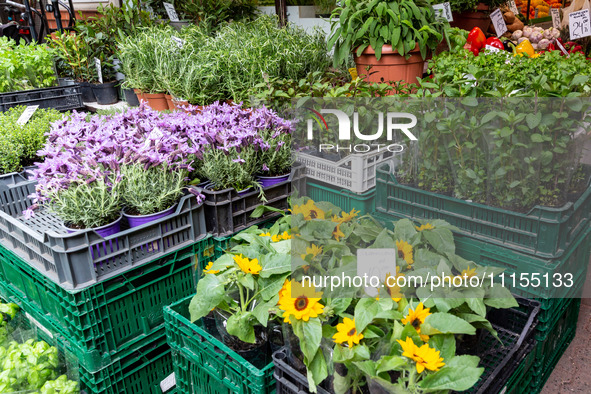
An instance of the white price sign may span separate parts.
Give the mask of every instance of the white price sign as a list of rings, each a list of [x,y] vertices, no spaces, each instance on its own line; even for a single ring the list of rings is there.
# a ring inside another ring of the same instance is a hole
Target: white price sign
[[[570,39],[573,40],[589,36],[591,36],[591,26],[589,9],[585,9],[570,13],[569,17]]]
[[[520,12],[514,0],[510,0],[507,5],[510,9],[516,16],[520,14]]]
[[[552,18],[553,27],[557,29],[560,29],[561,20],[560,15],[560,9],[556,8],[551,8],[550,11]]]
[[[101,63],[100,59],[96,58],[94,58],[94,59],[99,81],[102,85],[103,81],[102,70]]]
[[[27,106],[26,108],[18,119],[17,122],[18,125],[25,125],[31,118],[35,112],[39,107],[39,105],[34,105],[32,106]]]
[[[488,51],[495,53],[500,52],[501,52],[501,49],[489,45],[485,45],[485,50]]]
[[[164,380],[160,382],[160,387],[163,393],[168,391],[172,389],[172,388],[176,386],[176,380],[175,375],[173,372],[171,375],[167,376]]]
[[[493,13],[491,13],[490,17],[494,26],[496,33],[498,37],[502,36],[504,33],[508,31],[507,25],[506,24],[503,18],[503,15],[500,9],[496,9]]]
[[[163,2],[163,5],[171,21],[179,21],[179,19],[173,4],[167,2]]]
[[[179,48],[182,49],[184,46],[185,42],[186,41],[182,39],[175,36],[171,36],[172,40],[176,43]]]
[[[446,2],[441,4],[436,4],[432,6],[435,12],[435,16],[438,17],[444,18],[448,21],[452,23],[453,19],[450,3]]]

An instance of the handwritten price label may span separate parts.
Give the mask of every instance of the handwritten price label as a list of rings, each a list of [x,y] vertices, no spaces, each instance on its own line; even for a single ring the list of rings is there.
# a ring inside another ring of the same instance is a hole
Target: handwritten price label
[[[510,9],[516,16],[520,14],[520,12],[514,0],[512,0],[508,2],[507,5]]]
[[[591,36],[591,29],[590,16],[589,9],[585,9],[570,13],[569,16],[570,40],[574,40],[589,36]]]
[[[445,18],[447,21],[452,22],[453,20],[452,12],[451,10],[451,6],[449,2],[447,2],[440,4],[436,4],[432,6],[435,12],[435,16],[438,17]]]
[[[103,81],[102,68],[100,59],[96,58],[94,58],[96,68],[98,76],[99,83],[101,83],[102,85]]]
[[[27,106],[23,113],[21,115],[18,119],[16,123],[19,125],[25,125],[31,118],[35,112],[39,107],[39,105],[35,105],[31,106]]]
[[[176,43],[179,48],[181,49],[183,48],[186,41],[182,39],[175,36],[171,36],[172,40]]]
[[[504,33],[508,31],[507,25],[506,24],[503,18],[503,15],[500,9],[496,9],[493,13],[491,13],[490,17],[494,26],[496,33],[498,37],[502,36]]]
[[[560,27],[561,22],[560,13],[560,9],[556,8],[552,8],[550,11],[551,13],[553,25],[554,28],[559,29]]]
[[[495,53],[501,52],[501,49],[488,45],[485,45],[485,50],[490,52]]]
[[[174,22],[179,21],[179,18],[177,13],[175,9],[173,4],[167,2],[163,2],[163,5],[168,15],[170,20]]]

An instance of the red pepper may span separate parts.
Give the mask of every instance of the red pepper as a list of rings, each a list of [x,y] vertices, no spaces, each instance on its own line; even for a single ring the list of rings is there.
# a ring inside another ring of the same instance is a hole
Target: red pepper
[[[550,43],[547,48],[548,51],[553,51],[558,50],[557,46],[553,43]]]
[[[478,56],[480,51],[474,45],[467,43],[466,43],[463,48],[466,49],[470,50],[474,55],[474,56]]]
[[[485,43],[486,46],[489,46],[503,50],[505,49],[504,46],[504,45],[501,40],[495,37],[491,37],[487,39]]]
[[[475,48],[480,51],[485,45],[486,41],[486,37],[482,31],[479,27],[474,27],[469,34],[467,39],[467,43],[471,44],[473,48]]]

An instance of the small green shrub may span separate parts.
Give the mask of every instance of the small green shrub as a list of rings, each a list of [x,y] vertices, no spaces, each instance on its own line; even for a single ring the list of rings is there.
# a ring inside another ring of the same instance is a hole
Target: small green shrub
[[[53,50],[45,45],[30,44],[28,45],[16,45],[16,43],[6,37],[0,37],[0,93],[27,90],[54,86],[56,79],[54,68],[53,55]]]

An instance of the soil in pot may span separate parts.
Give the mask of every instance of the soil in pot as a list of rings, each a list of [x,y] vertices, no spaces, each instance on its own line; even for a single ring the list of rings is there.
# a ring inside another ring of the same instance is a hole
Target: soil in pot
[[[92,84],[92,90],[96,98],[97,103],[101,105],[108,105],[116,103],[118,99],[117,87],[116,86],[117,82],[108,82],[110,83],[96,84]]]
[[[379,83],[383,82],[387,83],[403,81],[407,83],[416,83],[418,77],[422,77],[424,69],[424,60],[421,55],[417,44],[413,51],[411,51],[409,59],[399,55],[398,52],[389,45],[382,46],[382,55],[379,61],[375,55],[375,50],[370,46],[363,51],[360,57],[354,56],[357,71],[359,76],[365,75],[365,80],[372,83]],[[369,71],[366,70],[370,67]]]
[[[90,83],[85,81],[80,83],[80,88],[82,96],[82,101],[91,103],[97,101],[95,95],[91,86]]]
[[[147,102],[148,106],[157,111],[166,111],[169,109],[167,100],[166,99],[164,94],[163,93],[153,94],[145,93],[144,95],[145,99]]]
[[[129,89],[123,89],[125,100],[129,106],[134,107],[140,106],[139,105],[139,101],[138,97],[134,91],[135,90]]]
[[[225,345],[237,353],[254,366],[259,369],[263,368],[269,363],[271,359],[269,356],[267,334],[266,329],[261,326],[255,326],[255,343],[247,343],[242,341],[236,337],[229,334],[226,330],[226,324],[227,316],[216,309],[215,318],[216,326],[220,336]]]

